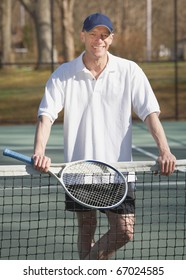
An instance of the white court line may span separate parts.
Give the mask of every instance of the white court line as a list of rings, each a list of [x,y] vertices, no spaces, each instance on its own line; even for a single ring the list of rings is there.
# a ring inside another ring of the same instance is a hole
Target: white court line
[[[141,153],[154,159],[157,160],[157,155],[156,155],[145,150],[134,145],[132,145],[132,148],[137,151]]]

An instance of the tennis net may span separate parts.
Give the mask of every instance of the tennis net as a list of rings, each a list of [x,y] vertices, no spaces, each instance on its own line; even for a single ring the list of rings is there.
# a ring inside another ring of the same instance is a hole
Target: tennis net
[[[68,259],[78,259],[77,244],[77,237],[78,231],[76,217],[74,213],[65,210],[65,195],[63,189],[58,184],[55,179],[47,174],[39,174],[30,166],[24,165],[10,166],[0,166],[0,259],[22,259],[38,260],[47,259],[53,260]],[[123,172],[135,172],[137,177],[135,194],[136,200],[136,218],[134,236],[133,240],[116,252],[114,259],[138,259],[142,260],[153,259],[186,259],[186,160],[178,160],[174,174],[168,177],[153,174],[159,167],[153,162],[118,163],[114,166]],[[97,241],[108,229],[108,225],[106,215],[97,210],[98,225],[95,237]],[[61,168],[58,164],[52,166],[52,171],[58,173]]]

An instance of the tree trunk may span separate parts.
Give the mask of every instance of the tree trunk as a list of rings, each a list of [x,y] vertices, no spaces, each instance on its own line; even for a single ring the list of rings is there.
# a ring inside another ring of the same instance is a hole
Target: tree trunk
[[[3,66],[3,68],[12,67],[11,63],[13,63],[14,62],[12,50],[11,45],[11,0],[3,0],[0,5],[1,17],[1,31],[2,45],[1,62],[0,60],[1,65],[1,69]]]
[[[37,64],[36,68],[45,68],[51,65],[47,65],[52,62],[52,50],[51,27],[51,13],[50,0],[39,0],[35,1],[29,0],[20,0],[20,1],[24,6],[27,11],[31,16],[34,21],[35,26],[37,43],[38,57]]]
[[[36,4],[36,12],[35,23],[37,40],[38,48],[38,63],[37,68],[46,67],[46,63],[51,63],[52,59],[51,54],[52,49],[51,38],[51,27],[50,6],[50,0],[39,0]]]
[[[62,42],[64,46],[63,52],[65,61],[69,61],[73,59],[75,56],[74,37],[73,15],[74,3],[75,1],[73,0],[62,0],[61,10],[62,22],[62,26],[63,42]]]

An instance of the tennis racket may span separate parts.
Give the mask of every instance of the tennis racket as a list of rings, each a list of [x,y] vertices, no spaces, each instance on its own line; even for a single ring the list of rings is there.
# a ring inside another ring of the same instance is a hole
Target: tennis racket
[[[116,207],[123,202],[128,192],[128,188],[127,181],[123,174],[112,166],[107,164],[103,162],[92,160],[81,160],[83,161],[78,161],[67,163],[63,169],[57,175],[50,171],[47,172],[52,176],[56,178],[59,183],[64,189],[67,194],[75,201],[86,207],[100,209],[107,209]],[[3,150],[3,156],[8,156],[26,163],[33,165],[33,160],[32,158],[8,149]]]

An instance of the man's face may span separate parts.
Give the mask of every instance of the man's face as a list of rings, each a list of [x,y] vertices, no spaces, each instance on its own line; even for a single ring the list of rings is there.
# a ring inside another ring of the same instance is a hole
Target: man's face
[[[96,58],[100,58],[104,56],[107,52],[113,40],[113,33],[110,33],[108,29],[106,27],[102,26],[98,26],[88,32],[84,31],[85,32],[81,32],[81,39],[82,41],[85,45],[85,49],[88,54],[95,57]]]

